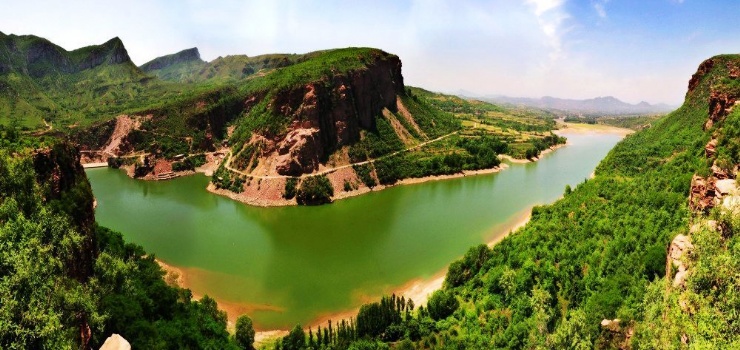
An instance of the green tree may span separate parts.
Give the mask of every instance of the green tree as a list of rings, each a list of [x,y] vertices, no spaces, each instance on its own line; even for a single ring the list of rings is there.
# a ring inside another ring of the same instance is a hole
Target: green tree
[[[442,290],[437,290],[432,295],[428,302],[427,308],[431,318],[435,320],[440,320],[448,317],[459,307],[459,303],[453,293]]]
[[[306,348],[306,336],[304,331],[300,325],[296,325],[290,332],[287,336],[282,339],[282,350],[301,350]]]
[[[562,322],[552,335],[550,344],[552,348],[561,349],[567,349],[584,350],[593,348],[593,344],[586,330],[590,328],[587,323],[585,311],[578,309],[571,312],[566,320]]]
[[[253,346],[255,338],[255,332],[252,321],[247,315],[242,315],[237,318],[235,326],[235,340],[237,345],[242,349],[248,350],[249,349],[253,349]]]

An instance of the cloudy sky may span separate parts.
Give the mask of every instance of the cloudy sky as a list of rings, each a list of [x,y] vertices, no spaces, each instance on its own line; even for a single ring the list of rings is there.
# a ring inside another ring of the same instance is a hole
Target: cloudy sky
[[[351,46],[377,47],[400,56],[404,64],[403,71],[407,84],[444,92],[469,91],[480,95],[491,94],[531,97],[546,95],[567,98],[586,98],[611,95],[632,103],[643,101],[679,104],[683,99],[689,78],[702,60],[716,54],[740,52],[740,27],[736,23],[740,8],[739,0],[382,0],[366,1],[340,0],[206,1],[202,0],[138,1],[15,1],[3,0],[0,15],[0,31],[9,34],[32,34],[44,37],[69,50],[92,44],[100,44],[115,36],[122,38],[135,64],[142,64],[155,57],[196,46],[205,60],[231,54],[301,53],[322,49]]]

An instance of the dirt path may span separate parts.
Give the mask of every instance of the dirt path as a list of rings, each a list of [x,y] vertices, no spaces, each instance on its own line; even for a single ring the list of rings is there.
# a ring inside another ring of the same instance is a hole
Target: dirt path
[[[314,173],[301,175],[301,178],[328,174],[339,170],[352,167],[356,165],[361,165],[374,163],[376,161],[397,155],[404,152],[419,148],[431,143],[439,141],[448,137],[460,133],[457,131],[418,144],[380,157],[360,162],[349,164],[327,169]],[[254,175],[240,171],[231,167],[232,152],[229,150],[224,166],[230,171],[255,179],[283,179],[292,178],[292,176],[278,175]]]

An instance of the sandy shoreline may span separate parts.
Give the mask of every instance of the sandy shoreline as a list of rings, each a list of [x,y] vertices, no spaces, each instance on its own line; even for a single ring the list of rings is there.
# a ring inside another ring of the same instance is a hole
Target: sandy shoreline
[[[558,124],[565,127],[553,131],[557,135],[570,133],[573,134],[616,134],[624,137],[635,132],[635,130],[600,124],[583,124],[562,122],[558,121]]]

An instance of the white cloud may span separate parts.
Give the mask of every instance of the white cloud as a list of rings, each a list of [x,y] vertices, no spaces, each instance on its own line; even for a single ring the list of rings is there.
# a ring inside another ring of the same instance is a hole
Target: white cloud
[[[564,8],[565,0],[525,0],[525,3],[529,4],[533,9],[534,14],[537,18],[539,24],[542,31],[547,38],[548,44],[551,48],[549,56],[553,61],[564,57],[563,52],[562,37],[568,31],[562,27],[564,22],[571,17]]]
[[[607,17],[606,6],[606,4],[610,1],[608,0],[595,0],[597,1],[592,1],[592,5],[598,16],[603,19]]]

